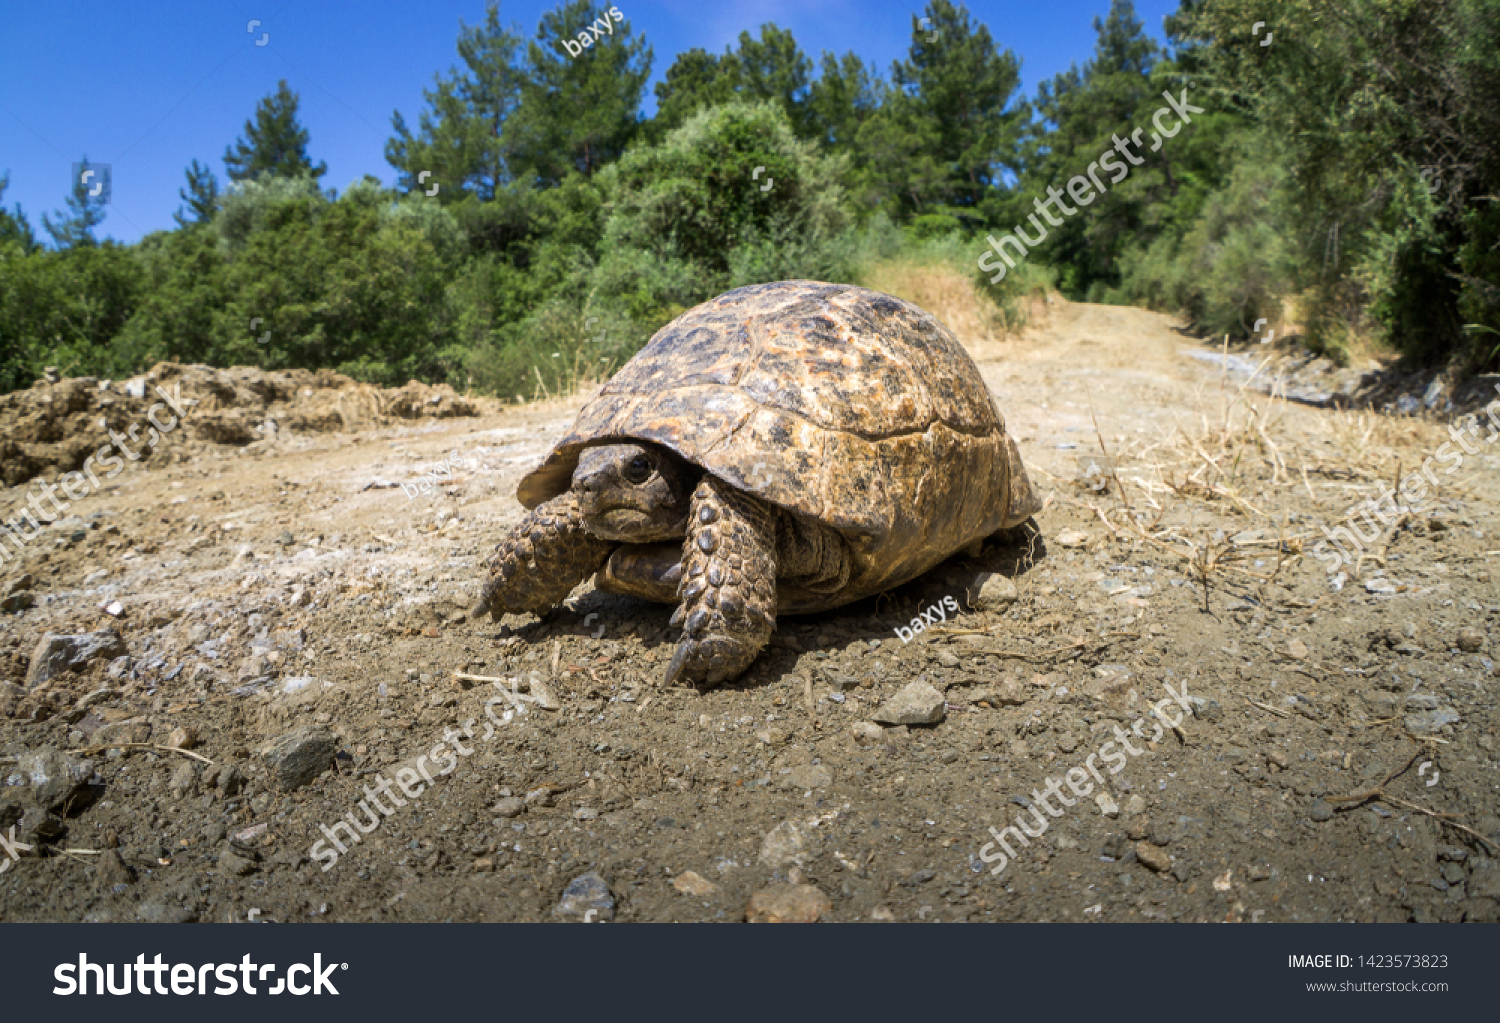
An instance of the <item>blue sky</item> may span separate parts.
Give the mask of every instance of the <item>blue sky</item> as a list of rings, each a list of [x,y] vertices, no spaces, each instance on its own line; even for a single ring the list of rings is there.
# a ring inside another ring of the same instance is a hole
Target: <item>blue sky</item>
[[[323,184],[341,189],[368,172],[392,185],[395,173],[382,156],[394,109],[415,125],[426,87],[458,61],[455,45],[460,22],[482,22],[485,0],[426,0],[400,4],[274,0],[159,0],[107,8],[2,0],[0,14],[5,30],[0,71],[0,175],[11,175],[3,205],[21,204],[41,239],[40,213],[60,209],[71,182],[71,165],[82,157],[111,166],[113,196],[98,236],[130,242],[153,230],[171,229],[186,166],[195,158],[210,165],[224,184],[222,156],[262,98],[284,77],[301,98],[300,118],[310,133],[310,156],[329,165]],[[631,27],[653,45],[653,86],[678,53],[696,46],[720,53],[745,29],[755,34],[768,21],[789,29],[815,63],[824,50],[854,51],[885,74],[909,46],[912,15],[920,15],[925,0],[745,0],[721,5],[697,0],[615,0]],[[1037,82],[1090,57],[1095,41],[1092,18],[1107,14],[1110,0],[1058,0],[1021,2],[969,2],[970,15],[987,26],[999,45],[1021,56],[1024,87],[1030,95]],[[501,19],[533,38],[541,15],[557,1],[501,0]],[[1163,16],[1176,9],[1177,0],[1135,0],[1146,30],[1161,40]],[[646,112],[654,111],[654,97],[648,84]]]

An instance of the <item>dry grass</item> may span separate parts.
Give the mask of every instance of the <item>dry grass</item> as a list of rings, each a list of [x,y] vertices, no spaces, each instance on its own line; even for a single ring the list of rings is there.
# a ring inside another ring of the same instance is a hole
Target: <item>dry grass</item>
[[[951,329],[966,346],[973,347],[980,343],[993,344],[1010,339],[1023,324],[1008,322],[1005,312],[977,287],[973,280],[951,267],[935,264],[916,264],[908,262],[889,262],[876,265],[864,277],[863,285],[913,303],[929,312]]]
[[[1098,451],[1112,468],[1101,492],[1098,480],[1077,479],[1058,496],[1087,511],[1109,531],[1105,543],[1152,547],[1179,558],[1183,572],[1203,589],[1204,609],[1208,610],[1210,592],[1234,579],[1253,588],[1264,604],[1287,584],[1282,573],[1312,546],[1316,533],[1306,525],[1292,526],[1294,514],[1337,522],[1339,509],[1373,494],[1378,483],[1395,478],[1398,465],[1413,467],[1442,441],[1445,434],[1431,423],[1364,412],[1318,413],[1289,404],[1280,395],[1249,390],[1256,377],[1231,385],[1226,371],[1192,398],[1191,411],[1161,424],[1157,436],[1117,437],[1111,446],[1095,421]],[[1385,537],[1371,560],[1382,562],[1390,537]],[[1274,556],[1274,563],[1257,572],[1249,563]],[[1225,523],[1225,517],[1243,519],[1242,526]]]
[[[566,401],[590,397],[610,379],[619,367],[620,360],[610,357],[596,357],[581,347],[573,351],[571,359],[563,366],[558,378],[550,388],[539,369],[533,365],[535,384],[530,398],[526,403]],[[522,396],[516,395],[519,403]]]

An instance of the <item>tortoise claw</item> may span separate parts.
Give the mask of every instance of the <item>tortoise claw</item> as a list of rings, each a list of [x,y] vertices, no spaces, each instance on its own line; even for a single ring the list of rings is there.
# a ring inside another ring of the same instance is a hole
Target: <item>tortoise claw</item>
[[[667,686],[673,686],[680,680],[683,675],[689,652],[689,643],[685,641],[679,644],[667,669],[663,684]]]

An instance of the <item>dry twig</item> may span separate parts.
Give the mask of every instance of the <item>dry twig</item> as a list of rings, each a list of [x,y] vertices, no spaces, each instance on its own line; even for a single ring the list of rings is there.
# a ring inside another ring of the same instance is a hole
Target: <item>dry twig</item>
[[[1324,797],[1327,803],[1349,804],[1347,808],[1352,808],[1374,799],[1396,804],[1434,818],[1447,825],[1469,834],[1500,853],[1500,847],[1480,833],[1456,821],[1457,815],[1437,812],[1388,794],[1385,790],[1386,785],[1411,767],[1427,751],[1418,748],[1405,763],[1390,773],[1375,786],[1367,791],[1350,795]]]
[[[88,747],[77,752],[82,756],[94,755],[112,748],[129,749],[134,748],[151,749],[178,753],[207,764],[215,764],[209,758],[182,748],[152,743],[132,743],[110,742]]]

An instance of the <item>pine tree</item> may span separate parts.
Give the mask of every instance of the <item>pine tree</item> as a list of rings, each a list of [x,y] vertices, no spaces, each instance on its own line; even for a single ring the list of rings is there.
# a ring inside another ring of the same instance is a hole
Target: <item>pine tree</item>
[[[544,185],[558,184],[570,170],[588,176],[620,155],[637,130],[641,97],[651,70],[652,52],[644,38],[634,37],[628,21],[612,19],[610,10],[586,0],[576,0],[543,15],[535,41],[528,44],[526,70],[519,108],[506,124],[503,139],[511,146],[516,179]],[[598,36],[587,29],[597,26]]]
[[[799,136],[810,135],[811,120],[807,105],[811,62],[797,45],[790,30],[780,29],[773,23],[762,24],[760,39],[756,40],[746,31],[741,31],[736,61],[739,72],[739,90],[742,97],[751,100],[769,100],[780,105]]]
[[[1018,168],[1018,146],[1024,130],[1025,102],[1011,104],[1019,89],[1019,61],[1010,50],[999,51],[986,26],[972,23],[967,8],[944,0],[930,0],[923,18],[913,17],[909,57],[892,65],[892,82],[885,90],[879,109],[861,119],[856,141],[861,164],[859,196],[866,207],[885,207],[900,220],[915,215],[936,215],[956,227],[955,212],[980,209],[981,203],[992,198],[1004,168]]]
[[[0,247],[10,242],[18,243],[25,254],[35,250],[37,243],[32,228],[19,203],[10,211],[0,205]],[[2,200],[10,181],[8,170],[4,175],[0,175],[0,200]]]
[[[731,52],[721,57],[699,48],[693,48],[679,55],[665,73],[665,81],[656,84],[657,112],[650,123],[649,133],[653,141],[658,141],[669,131],[676,128],[701,109],[727,103],[735,97],[739,78],[738,61]]]
[[[880,95],[877,82],[858,56],[848,51],[841,59],[825,50],[821,64],[821,77],[810,86],[808,99],[809,117],[819,141],[828,149],[853,149],[860,125],[878,108]]]
[[[1025,116],[1019,107],[1007,110],[1020,85],[1020,62],[1010,50],[1000,52],[985,25],[971,25],[968,9],[945,0],[933,0],[927,5],[925,20],[914,17],[909,58],[893,66],[894,84],[916,100],[916,115],[932,123],[936,142],[926,155],[945,172],[943,203],[954,206],[976,207],[987,189],[998,181],[1000,167],[1013,163]]]
[[[59,249],[69,249],[81,247],[92,247],[98,244],[92,230],[105,219],[103,194],[91,195],[91,186],[85,184],[81,177],[74,181],[69,197],[65,200],[69,213],[59,214],[56,223],[44,213],[42,217],[42,225]],[[88,163],[86,154],[81,162]]]
[[[429,109],[420,113],[418,133],[413,137],[399,111],[391,117],[396,136],[386,142],[386,160],[399,171],[398,186],[425,191],[437,182],[439,201],[452,201],[470,194],[488,202],[511,177],[507,148],[503,140],[504,125],[519,104],[523,76],[518,64],[522,41],[518,32],[507,30],[500,24],[498,4],[490,0],[483,25],[470,26],[460,23],[458,50],[465,69],[451,68],[447,79],[435,78],[435,89],[423,91]],[[418,181],[422,171],[431,172],[428,180]]]
[[[1160,87],[1153,87],[1152,71],[1162,56],[1159,45],[1147,36],[1130,0],[1113,0],[1107,18],[1093,20],[1098,42],[1090,60],[1039,84],[1035,107],[1040,120],[1025,145],[1027,170],[1021,186],[1027,197],[1044,197],[1049,186],[1061,188],[1113,145],[1116,137],[1127,138],[1136,127],[1149,126],[1149,117],[1161,104]],[[1177,188],[1173,162],[1186,137],[1151,152],[1149,138],[1141,147],[1142,166],[1131,165],[1129,176],[1097,197],[1060,226],[1050,227],[1046,259],[1060,270],[1059,282],[1065,293],[1084,297],[1092,287],[1116,282],[1119,256],[1125,248],[1154,236],[1155,223]]]
[[[194,159],[186,171],[187,187],[179,190],[179,196],[187,204],[172,215],[179,226],[185,227],[191,224],[208,222],[216,211],[219,194],[218,182],[211,169]]]
[[[306,175],[316,179],[327,173],[326,163],[311,164],[307,152],[309,133],[297,120],[299,96],[290,90],[284,78],[279,83],[276,93],[261,100],[257,107],[254,119],[245,123],[244,135],[226,150],[224,160],[229,178],[234,181],[252,180],[264,175],[287,177]]]
[[[648,134],[656,141],[701,109],[737,100],[770,101],[780,105],[800,137],[815,137],[820,129],[809,106],[811,62],[797,45],[791,32],[770,23],[762,25],[759,39],[741,31],[737,50],[727,49],[721,57],[696,48],[679,55],[666,74],[666,80],[655,87],[659,107]]]

